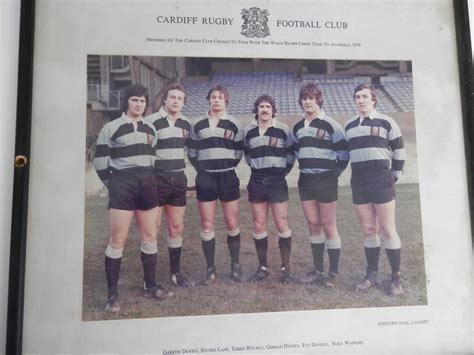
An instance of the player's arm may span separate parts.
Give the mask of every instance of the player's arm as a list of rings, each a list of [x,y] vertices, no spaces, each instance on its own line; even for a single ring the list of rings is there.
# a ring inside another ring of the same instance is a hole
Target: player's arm
[[[155,162],[157,159],[156,153],[158,148],[158,133],[154,125],[153,124],[149,124],[149,126],[153,129],[154,135],[154,139],[152,145],[152,153],[153,159],[152,157],[153,165],[154,167]]]
[[[250,167],[251,165],[251,160],[249,143],[247,139],[248,128],[247,127],[244,133],[244,139],[243,143],[244,147],[244,155],[246,162]]]
[[[193,125],[190,130],[190,133],[189,138],[187,141],[187,152],[188,158],[191,164],[192,164],[196,171],[198,170],[198,157],[197,159],[198,154],[197,147],[198,137],[195,131],[195,127]]]
[[[334,132],[331,137],[333,144],[333,148],[336,152],[337,162],[336,160],[337,167],[335,170],[336,175],[339,177],[347,166],[349,161],[348,143],[346,140],[343,130],[341,126],[337,124],[338,125],[334,125]]]
[[[110,134],[108,126],[104,126],[100,132],[96,145],[95,154],[93,162],[94,167],[99,177],[106,187],[108,187],[108,182],[111,174],[109,165],[110,161],[110,150],[112,145],[110,139]]]
[[[188,132],[186,136],[184,138],[184,150],[186,156],[188,151],[188,150],[192,148],[192,142],[191,135],[192,127],[190,123],[186,119],[186,131]]]
[[[237,166],[242,158],[244,153],[244,132],[241,126],[237,123],[236,125],[238,130],[234,137],[235,160],[235,166]]]
[[[394,179],[396,181],[401,177],[404,165],[406,158],[406,153],[402,136],[401,130],[394,120],[391,124],[392,126],[388,136],[389,142],[389,146],[392,152],[391,172]]]
[[[287,135],[287,139],[285,144],[286,154],[286,175],[290,172],[294,165],[296,157],[295,156],[295,146],[293,138],[293,135],[289,129],[286,133]]]
[[[291,132],[292,148],[295,155],[295,157],[298,153],[300,148],[299,138],[298,140],[297,131],[297,126],[295,125],[292,130]]]

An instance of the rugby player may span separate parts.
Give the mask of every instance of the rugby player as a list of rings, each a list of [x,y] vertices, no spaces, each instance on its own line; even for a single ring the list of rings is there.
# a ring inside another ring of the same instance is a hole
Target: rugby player
[[[231,262],[231,279],[237,282],[244,281],[239,261],[240,245],[240,231],[238,221],[239,214],[240,182],[235,170],[243,155],[243,131],[239,122],[227,113],[227,108],[229,101],[229,94],[226,88],[220,85],[215,85],[208,91],[207,98],[209,105],[209,111],[195,122],[191,130],[192,148],[187,150],[190,161],[197,171],[196,186],[199,213],[200,213],[202,249],[206,260],[207,268],[206,275],[202,282],[205,286],[216,282],[216,269],[214,261],[215,253],[215,222],[217,203],[219,199],[223,211],[225,223],[227,230],[227,241]]]
[[[341,242],[336,223],[336,214],[338,194],[338,178],[347,165],[349,160],[347,145],[342,128],[339,124],[322,110],[323,98],[321,90],[313,83],[307,83],[300,90],[298,102],[304,112],[304,117],[293,126],[293,136],[295,153],[299,163],[300,173],[298,183],[301,204],[309,230],[309,238],[313,259],[314,269],[300,280],[305,283],[321,283],[327,287],[333,288],[338,270]],[[328,277],[324,276],[324,250],[326,246],[329,259],[329,266]]]
[[[355,88],[353,95],[358,115],[347,122],[344,128],[350,154],[352,173],[351,183],[354,206],[364,233],[364,246],[367,263],[366,275],[363,281],[357,285],[356,290],[363,291],[378,285],[377,275],[380,250],[381,245],[385,248],[392,273],[389,295],[398,295],[404,293],[400,280],[400,263],[401,241],[396,229],[395,218],[395,190],[394,185],[401,176],[406,155],[400,129],[394,119],[376,111],[377,98],[374,90],[370,85],[362,84]]]
[[[157,182],[158,202],[157,235],[160,231],[162,211],[164,211],[168,229],[168,237],[167,242],[169,257],[171,282],[177,286],[188,287],[194,286],[194,282],[180,272],[180,260],[183,241],[182,235],[184,227],[184,217],[186,206],[187,177],[184,173],[185,165],[185,149],[189,143],[191,126],[188,120],[183,116],[181,112],[186,102],[186,95],[184,87],[179,84],[171,84],[165,90],[161,98],[161,103],[158,112],[146,117],[145,122],[149,123],[155,128],[157,136],[156,157],[154,164],[154,174]]]
[[[141,240],[141,257],[144,273],[144,297],[162,300],[172,297],[173,293],[166,290],[156,282],[155,275],[157,251],[156,230],[156,219],[158,211],[158,199],[156,181],[153,175],[153,165],[154,159],[153,148],[156,143],[156,132],[154,127],[143,121],[142,116],[148,104],[147,89],[143,86],[138,84],[127,87],[124,94],[122,105],[122,116],[106,124],[99,133],[95,154],[94,163],[95,168],[103,183],[107,186],[109,193],[109,212],[110,234],[108,243],[105,253],[105,269],[108,288],[108,299],[104,311],[116,313],[120,311],[117,288],[124,246],[127,239],[131,220],[135,216]]]
[[[254,104],[255,121],[250,123],[244,130],[244,144],[245,158],[251,169],[251,176],[247,187],[253,215],[254,239],[259,265],[256,272],[248,281],[253,282],[258,282],[269,276],[267,261],[268,240],[267,235],[267,225],[268,213],[271,208],[275,226],[277,230],[281,257],[281,272],[280,281],[285,284],[292,281],[290,270],[291,238],[291,231],[288,227],[288,187],[285,177],[293,166],[295,158],[293,152],[291,132],[288,126],[276,120],[275,115],[277,111],[274,99],[270,96],[265,94],[258,97]]]

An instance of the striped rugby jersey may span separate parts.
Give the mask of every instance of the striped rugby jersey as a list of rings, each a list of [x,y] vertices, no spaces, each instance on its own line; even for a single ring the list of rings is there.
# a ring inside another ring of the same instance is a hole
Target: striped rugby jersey
[[[141,119],[136,121],[128,117],[123,113],[121,117],[107,123],[101,130],[98,137],[93,164],[102,182],[107,186],[109,178],[113,169],[119,170],[140,167],[152,167],[154,160],[153,148],[156,143],[156,133],[153,127]]]
[[[398,124],[390,117],[373,110],[369,117],[361,118],[358,116],[346,122],[344,129],[349,148],[352,171],[360,171],[376,169],[391,169],[392,176],[398,179],[401,175],[406,157],[403,140]]]
[[[252,173],[265,174],[273,174],[284,175],[288,173],[294,165],[295,157],[293,151],[293,143],[289,127],[273,118],[271,127],[269,127],[263,135],[260,135],[258,125],[256,120],[247,125],[244,132],[244,149],[246,162],[251,167]]]
[[[156,150],[156,158],[154,164],[156,169],[170,171],[182,171],[185,167],[185,148],[189,145],[190,139],[191,123],[183,116],[178,117],[173,125],[172,121],[167,117],[168,115],[162,106],[159,111],[146,117],[144,121],[150,124],[155,128],[157,137]]]
[[[349,160],[349,156],[347,144],[342,127],[333,119],[321,111],[320,115],[309,122],[309,126],[305,127],[305,118],[297,122],[293,128],[293,137],[295,154],[298,160],[301,173],[313,174],[317,174],[332,170],[337,170],[339,174],[346,168]]]
[[[229,115],[225,114],[218,122],[215,128],[210,127],[209,115],[207,114],[198,119],[191,128],[191,146],[188,150],[188,156],[190,161],[197,170],[203,170],[209,172],[218,172],[229,171],[235,168],[240,161],[243,155],[243,130],[241,125],[236,119]]]

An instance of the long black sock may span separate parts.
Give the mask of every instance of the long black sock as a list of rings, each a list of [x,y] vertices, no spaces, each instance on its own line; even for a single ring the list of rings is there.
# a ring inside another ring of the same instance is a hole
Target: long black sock
[[[364,247],[365,252],[367,261],[367,267],[368,271],[373,271],[377,272],[378,270],[378,264],[380,251],[380,247],[374,247],[372,248]]]
[[[113,259],[105,255],[105,270],[108,288],[108,297],[117,296],[118,292],[117,288],[122,258]]]
[[[157,253],[151,254],[147,254],[143,252],[141,252],[141,259],[143,267],[144,275],[145,287],[148,288],[156,286],[156,281],[155,277],[156,271],[156,265]]]
[[[340,254],[340,250],[342,249],[338,248],[330,249],[329,248],[327,249],[329,260],[329,273],[336,274],[338,273],[338,266]]]
[[[171,274],[175,274],[180,272],[180,260],[182,248],[181,247],[173,248],[168,247],[169,257],[170,268],[170,272]]]
[[[202,241],[202,247],[204,255],[206,260],[207,266],[208,268],[215,267],[214,263],[215,247],[215,238],[212,239],[207,241],[203,240]]]
[[[311,243],[311,247],[313,259],[314,266],[316,270],[322,273],[324,272],[324,252],[325,244],[323,243]]]
[[[291,247],[291,237],[283,238],[279,237],[279,242],[278,242],[280,250],[282,265],[283,266],[288,267],[290,263]]]
[[[235,236],[231,236],[227,235],[227,242],[232,263],[238,263],[239,261],[240,243],[241,237],[240,239],[240,234],[239,234]]]
[[[398,249],[386,249],[386,253],[391,267],[392,273],[395,274],[399,272],[400,270],[401,249],[400,248]]]
[[[259,239],[254,239],[259,265],[262,266],[267,267],[267,259],[268,243],[268,239],[266,236],[265,238]]]

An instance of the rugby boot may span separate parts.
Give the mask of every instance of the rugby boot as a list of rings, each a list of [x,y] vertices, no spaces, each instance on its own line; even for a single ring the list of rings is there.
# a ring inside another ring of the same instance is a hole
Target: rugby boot
[[[171,281],[174,285],[187,288],[194,287],[196,283],[195,281],[191,280],[181,273],[177,272],[179,273],[173,274],[171,274],[170,279]]]
[[[367,271],[366,275],[363,281],[357,284],[356,288],[356,292],[361,292],[366,291],[371,288],[377,287],[380,284],[377,280],[377,272],[375,271]]]
[[[258,282],[268,277],[269,276],[269,272],[267,268],[267,267],[260,265],[254,275],[249,278],[248,281],[248,282],[253,283]]]
[[[244,282],[245,280],[242,274],[241,267],[242,266],[238,263],[232,263],[231,266],[231,271],[230,276],[233,281],[238,282]]]
[[[389,294],[391,296],[395,296],[400,295],[404,293],[403,288],[400,281],[400,272],[396,272],[398,273],[393,273],[391,276],[391,280]]]
[[[143,297],[148,299],[152,299],[153,298],[159,300],[164,300],[172,298],[175,294],[171,291],[164,289],[161,285],[157,284],[158,285],[148,288],[146,288],[143,293]]]

